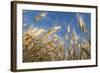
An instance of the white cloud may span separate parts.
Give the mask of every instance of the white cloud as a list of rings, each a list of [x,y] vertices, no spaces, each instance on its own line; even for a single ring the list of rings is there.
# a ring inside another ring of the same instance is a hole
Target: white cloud
[[[24,25],[25,26],[27,26],[26,22]]]

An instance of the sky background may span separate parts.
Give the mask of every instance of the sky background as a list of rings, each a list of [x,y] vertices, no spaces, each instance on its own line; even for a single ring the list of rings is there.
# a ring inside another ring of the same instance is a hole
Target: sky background
[[[59,35],[62,39],[64,42],[65,40],[65,34],[69,34],[67,31],[67,25],[70,25],[71,29],[71,32],[76,31],[76,34],[82,39],[86,37],[87,37],[85,32],[82,32],[80,29],[78,21],[76,14],[80,14],[82,17],[85,23],[85,25],[87,28],[89,35],[91,31],[91,14],[89,13],[80,13],[76,12],[78,13],[74,12],[63,12],[49,11],[44,11],[30,10],[23,10],[23,30],[25,30],[31,25],[38,28],[43,28],[47,30],[56,26],[61,26],[60,30],[55,34]],[[46,16],[42,18],[38,21],[36,21],[35,17],[39,15],[41,12],[45,12],[46,14]]]

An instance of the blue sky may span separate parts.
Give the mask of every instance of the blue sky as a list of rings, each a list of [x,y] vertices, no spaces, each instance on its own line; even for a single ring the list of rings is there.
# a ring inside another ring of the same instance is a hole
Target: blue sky
[[[80,26],[79,28],[77,17],[76,14],[80,14],[82,16],[87,28],[89,33],[91,32],[91,14],[89,13],[81,13],[75,12],[77,13],[73,12],[62,12],[48,11],[44,11],[30,10],[23,10],[23,29],[27,28],[28,26],[33,25],[35,27],[39,28],[43,28],[47,30],[55,26],[61,26],[61,29],[56,33],[63,39],[61,40],[65,40],[65,34],[67,34],[67,25],[70,25],[72,33],[74,29],[75,30],[77,35],[82,38],[86,37],[86,33],[84,33],[80,30]],[[44,12],[48,14],[46,16],[42,18],[38,21],[35,20],[35,17],[41,13],[39,12]]]

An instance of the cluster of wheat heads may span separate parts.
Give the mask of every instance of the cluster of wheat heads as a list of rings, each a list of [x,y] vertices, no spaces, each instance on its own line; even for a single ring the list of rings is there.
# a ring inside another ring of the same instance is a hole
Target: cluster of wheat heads
[[[23,35],[23,62],[32,62],[47,61],[55,61],[64,60],[65,59],[64,54],[64,46],[60,39],[57,37],[58,36],[53,34],[52,36],[50,35],[48,36],[51,38],[44,37],[49,34],[47,33],[49,32],[45,32],[38,34],[40,31],[42,29],[37,29],[39,30],[35,33],[37,34],[39,35],[34,35],[36,34],[32,32],[34,31],[34,28],[31,30],[26,31]]]

